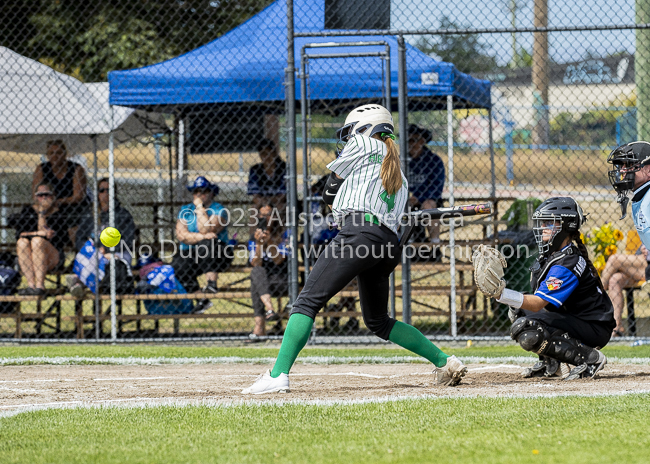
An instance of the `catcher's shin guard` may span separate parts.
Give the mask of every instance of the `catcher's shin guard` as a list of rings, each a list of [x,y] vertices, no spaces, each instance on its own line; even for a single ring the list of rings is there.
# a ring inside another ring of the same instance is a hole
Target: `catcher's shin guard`
[[[599,352],[593,348],[587,346],[565,333],[558,330],[547,327],[543,322],[525,317],[516,320],[513,324],[510,330],[512,339],[517,341],[523,349],[552,358],[560,362],[576,365],[597,363],[599,357]]]
[[[544,356],[539,356],[539,361],[535,363],[532,367],[526,368],[522,373],[522,377],[526,378],[537,377],[552,377],[560,373],[560,362],[552,358]]]

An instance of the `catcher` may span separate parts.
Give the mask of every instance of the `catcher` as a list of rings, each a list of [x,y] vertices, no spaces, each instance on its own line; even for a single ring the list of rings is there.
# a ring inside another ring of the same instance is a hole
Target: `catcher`
[[[612,304],[595,269],[588,256],[587,250],[580,237],[579,229],[586,219],[580,207],[574,199],[569,197],[554,197],[543,202],[535,211],[533,217],[535,238],[539,251],[539,257],[531,269],[531,288],[535,289],[533,295],[526,295],[507,288],[503,275],[504,259],[496,249],[481,245],[473,254],[476,284],[483,293],[510,307],[508,315],[512,323],[510,330],[511,338],[519,343],[523,349],[537,353],[540,359],[534,366],[523,371],[523,377],[549,377],[560,375],[560,362],[574,366],[564,380],[593,377],[606,365],[606,357],[596,348],[605,346],[609,342],[615,323]]]

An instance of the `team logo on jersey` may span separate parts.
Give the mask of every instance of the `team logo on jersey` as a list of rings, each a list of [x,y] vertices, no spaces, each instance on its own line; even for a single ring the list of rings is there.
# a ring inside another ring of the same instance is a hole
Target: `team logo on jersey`
[[[549,291],[552,291],[560,289],[562,284],[563,284],[563,281],[554,277],[551,277],[546,280],[546,284]]]

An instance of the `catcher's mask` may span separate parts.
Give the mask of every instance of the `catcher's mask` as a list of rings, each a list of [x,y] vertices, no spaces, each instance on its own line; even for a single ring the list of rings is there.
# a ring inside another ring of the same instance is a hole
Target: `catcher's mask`
[[[626,216],[627,205],[629,201],[629,194],[634,190],[635,180],[635,173],[650,163],[650,143],[643,141],[636,141],[618,147],[612,151],[608,157],[607,162],[612,165],[612,169],[608,171],[609,180],[615,190],[618,194],[617,201],[621,206],[621,220]]]
[[[337,130],[336,134],[338,139],[336,151],[338,157],[342,151],[344,146],[353,135],[358,134],[363,134],[370,137],[377,133],[381,133],[394,134],[394,125],[391,113],[383,106],[376,104],[367,104],[354,109],[350,112],[345,121],[344,126]]]
[[[581,208],[573,198],[567,197],[554,197],[544,201],[535,211],[533,215],[533,231],[538,248],[540,257],[546,257],[559,249],[566,238],[578,231],[586,219]]]

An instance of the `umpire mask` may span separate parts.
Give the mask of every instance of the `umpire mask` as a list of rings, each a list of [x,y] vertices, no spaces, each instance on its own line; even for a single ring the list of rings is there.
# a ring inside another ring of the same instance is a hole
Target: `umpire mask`
[[[625,218],[627,211],[627,205],[629,201],[629,194],[634,190],[635,182],[635,173],[650,163],[650,143],[643,141],[636,141],[618,147],[611,152],[607,159],[607,163],[612,165],[612,169],[608,171],[609,180],[615,191],[618,193],[617,200],[621,207],[621,219]]]

